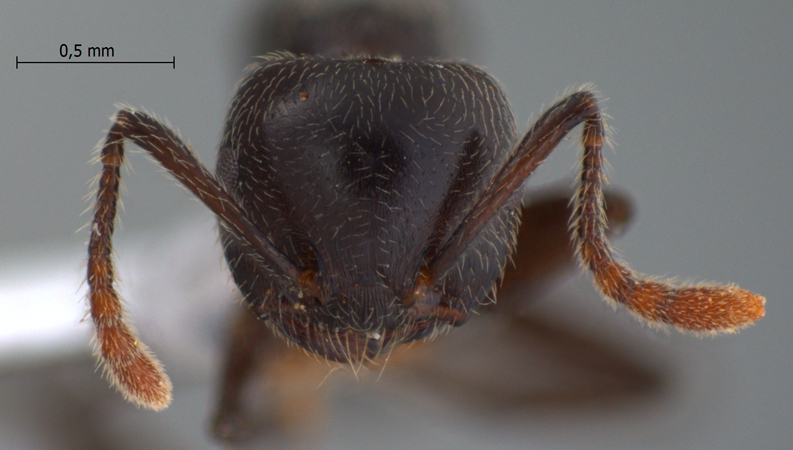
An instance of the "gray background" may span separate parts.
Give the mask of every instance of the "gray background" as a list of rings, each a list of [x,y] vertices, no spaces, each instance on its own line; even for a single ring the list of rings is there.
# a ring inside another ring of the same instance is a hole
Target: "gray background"
[[[473,26],[465,32],[477,45],[470,60],[487,68],[504,85],[519,124],[524,125],[567,88],[593,81],[604,97],[617,145],[609,154],[611,183],[630,191],[639,213],[628,235],[617,243],[624,258],[640,272],[734,283],[768,297],[767,317],[736,336],[704,339],[649,331],[599,302],[583,276],[538,305],[594,335],[605,330],[648,350],[645,359],[674,366],[671,399],[627,410],[590,410],[491,418],[442,409],[443,402],[425,411],[377,390],[354,386],[331,402],[337,416],[325,442],[329,448],[406,447],[406,442],[429,448],[738,448],[789,448],[793,446],[791,301],[793,165],[789,132],[793,111],[793,33],[789,28],[793,10],[789,2],[696,2],[686,6],[621,2],[462,2]],[[0,297],[6,316],[20,300],[33,316],[56,300],[79,311],[81,266],[87,232],[74,232],[87,222],[85,194],[98,167],[87,164],[119,101],[142,107],[168,118],[211,168],[227,105],[246,53],[239,25],[253,8],[249,2],[56,2],[7,5],[0,23],[3,50],[0,68],[0,188],[2,286],[36,283],[53,271],[53,261],[68,267],[67,298]],[[96,448],[212,448],[202,434],[212,397],[218,349],[198,352],[204,373],[184,370],[179,388],[179,354],[161,354],[177,383],[176,404],[164,414],[144,412],[120,402],[98,417],[86,399],[52,388],[87,373],[85,384],[107,390],[87,357],[87,325],[79,324],[77,344],[61,350],[45,331],[35,341],[35,358],[15,355],[0,365],[0,448],[85,448],[90,443]],[[143,157],[132,154],[119,241],[122,268],[131,292],[137,290],[135,268],[162,262],[166,239],[189,222],[199,224],[197,234],[210,236],[213,222],[208,212]],[[117,60],[164,60],[176,56],[177,66],[24,66],[14,70],[14,56],[27,60],[57,60],[61,43],[114,47]],[[564,144],[538,172],[532,186],[571,179],[579,151]],[[216,247],[207,244],[209,255],[197,255],[188,240],[183,254],[164,270],[185,271],[174,266],[206,257],[212,277],[225,281]],[[189,295],[176,293],[175,298],[161,298],[184,306]],[[162,326],[144,339],[155,345],[158,333]],[[64,374],[57,384],[51,378],[56,368]],[[146,330],[145,310],[135,320]],[[150,288],[153,297],[169,289]],[[222,326],[209,324],[209,336]]]

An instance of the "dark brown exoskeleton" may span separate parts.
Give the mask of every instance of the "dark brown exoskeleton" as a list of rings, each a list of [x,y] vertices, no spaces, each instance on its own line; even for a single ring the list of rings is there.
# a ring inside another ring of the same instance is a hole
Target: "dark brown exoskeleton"
[[[607,139],[594,93],[589,88],[577,89],[549,107],[519,141],[508,103],[497,83],[485,72],[469,64],[360,56],[333,57],[301,56],[283,52],[270,54],[249,70],[230,107],[215,174],[210,173],[172,131],[149,115],[127,107],[118,113],[101,151],[102,168],[90,240],[88,274],[91,315],[96,326],[98,351],[111,379],[130,401],[157,410],[169,405],[171,385],[161,366],[130,329],[115,289],[111,247],[125,139],[145,149],[217,215],[225,254],[235,281],[253,313],[279,335],[310,352],[330,360],[359,364],[390,352],[396,345],[432,336],[447,327],[462,325],[480,305],[495,301],[496,287],[512,254],[520,224],[522,185],[571,129],[582,124],[583,165],[572,211],[572,238],[582,266],[591,272],[602,294],[648,322],[696,332],[733,332],[764,316],[764,298],[734,286],[676,286],[643,278],[615,260],[606,236],[601,150]]]

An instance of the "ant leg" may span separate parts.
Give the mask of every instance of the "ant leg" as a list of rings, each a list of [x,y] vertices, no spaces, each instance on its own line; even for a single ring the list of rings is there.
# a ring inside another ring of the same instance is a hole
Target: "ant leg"
[[[573,272],[576,264],[575,250],[571,244],[568,229],[569,219],[573,212],[573,207],[570,203],[568,191],[560,189],[533,194],[528,202],[523,205],[520,224],[512,263],[508,263],[500,286],[497,291],[497,303],[490,308],[510,314],[519,314],[526,305],[548,292],[556,283]],[[631,200],[624,194],[613,191],[604,192],[607,219],[610,226],[607,231],[611,238],[615,233],[621,235],[629,225],[633,215]]]
[[[89,255],[87,269],[87,279],[89,290],[90,313],[96,328],[96,351],[105,365],[105,371],[112,383],[132,402],[156,410],[167,407],[171,399],[171,383],[159,362],[137,338],[133,329],[125,318],[125,312],[114,286],[115,273],[111,254],[120,180],[120,170],[124,157],[124,140],[130,140],[151,154],[174,176],[216,213],[222,225],[236,235],[242,243],[269,265],[276,274],[286,277],[300,276],[301,271],[281,253],[258,231],[233,198],[207,169],[200,163],[189,149],[172,131],[150,116],[134,110],[126,109],[119,112],[107,136],[99,157],[103,166],[100,174],[89,243]]]
[[[488,416],[532,410],[547,412],[547,407],[595,407],[620,401],[640,402],[667,390],[670,374],[661,368],[649,366],[635,356],[630,356],[588,333],[535,316],[497,313],[473,317],[465,326],[466,332],[454,332],[430,343],[420,343],[409,350],[396,352],[389,361],[386,377],[396,377],[402,388],[416,386]],[[489,349],[477,357],[477,364],[464,364],[459,361],[470,361],[470,350],[475,349]]]
[[[331,369],[295,346],[290,346],[279,338],[249,311],[242,308],[234,316],[228,347],[227,358],[221,381],[220,396],[212,422],[212,433],[220,440],[231,443],[238,443],[250,440],[263,433],[290,438],[293,442],[312,438],[321,414],[321,405],[317,388]]]
[[[244,310],[240,313],[235,311],[235,316],[233,320],[225,367],[222,376],[220,397],[212,425],[212,432],[217,438],[227,441],[240,441],[250,427],[245,413],[243,404],[245,387],[255,373],[257,359],[260,354],[266,354],[273,334],[249,312]]]

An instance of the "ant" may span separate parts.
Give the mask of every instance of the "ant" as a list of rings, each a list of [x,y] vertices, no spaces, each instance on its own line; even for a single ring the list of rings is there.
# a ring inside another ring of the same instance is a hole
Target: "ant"
[[[480,306],[495,303],[499,281],[513,297],[518,278],[542,273],[544,261],[550,269],[562,264],[530,253],[537,235],[520,226],[554,218],[569,210],[563,202],[546,211],[521,204],[525,182],[571,130],[581,125],[582,166],[570,213],[570,233],[578,259],[606,300],[622,306],[649,325],[702,333],[734,332],[763,317],[765,298],[731,285],[676,285],[638,274],[616,259],[607,235],[608,220],[626,221],[624,202],[605,210],[602,148],[609,140],[595,94],[589,85],[572,91],[549,107],[519,140],[508,101],[492,76],[470,64],[428,59],[431,47],[414,54],[408,38],[432,31],[393,10],[363,4],[319,13],[296,25],[293,35],[311,41],[286,43],[286,51],[271,53],[250,68],[231,103],[213,175],[173,131],[149,114],[127,107],[118,112],[100,150],[101,168],[89,243],[87,275],[91,316],[96,328],[97,351],[110,379],[129,401],[158,411],[170,405],[172,385],[161,364],[133,332],[116,291],[112,247],[125,140],[143,148],[217,215],[224,254],[234,279],[261,331],[276,335],[318,357],[359,367],[389,355],[398,345],[432,337],[466,322]],[[254,346],[236,339],[226,376],[225,411],[231,411]],[[504,272],[512,257],[517,267]],[[550,219],[556,229],[566,225]]]

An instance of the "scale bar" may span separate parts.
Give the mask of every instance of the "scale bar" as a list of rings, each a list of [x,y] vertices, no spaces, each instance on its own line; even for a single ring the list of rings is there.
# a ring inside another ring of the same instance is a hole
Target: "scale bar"
[[[16,58],[16,69],[18,69],[20,64],[167,64],[172,65],[172,68],[175,69],[175,55],[171,61],[20,61],[18,55]]]

